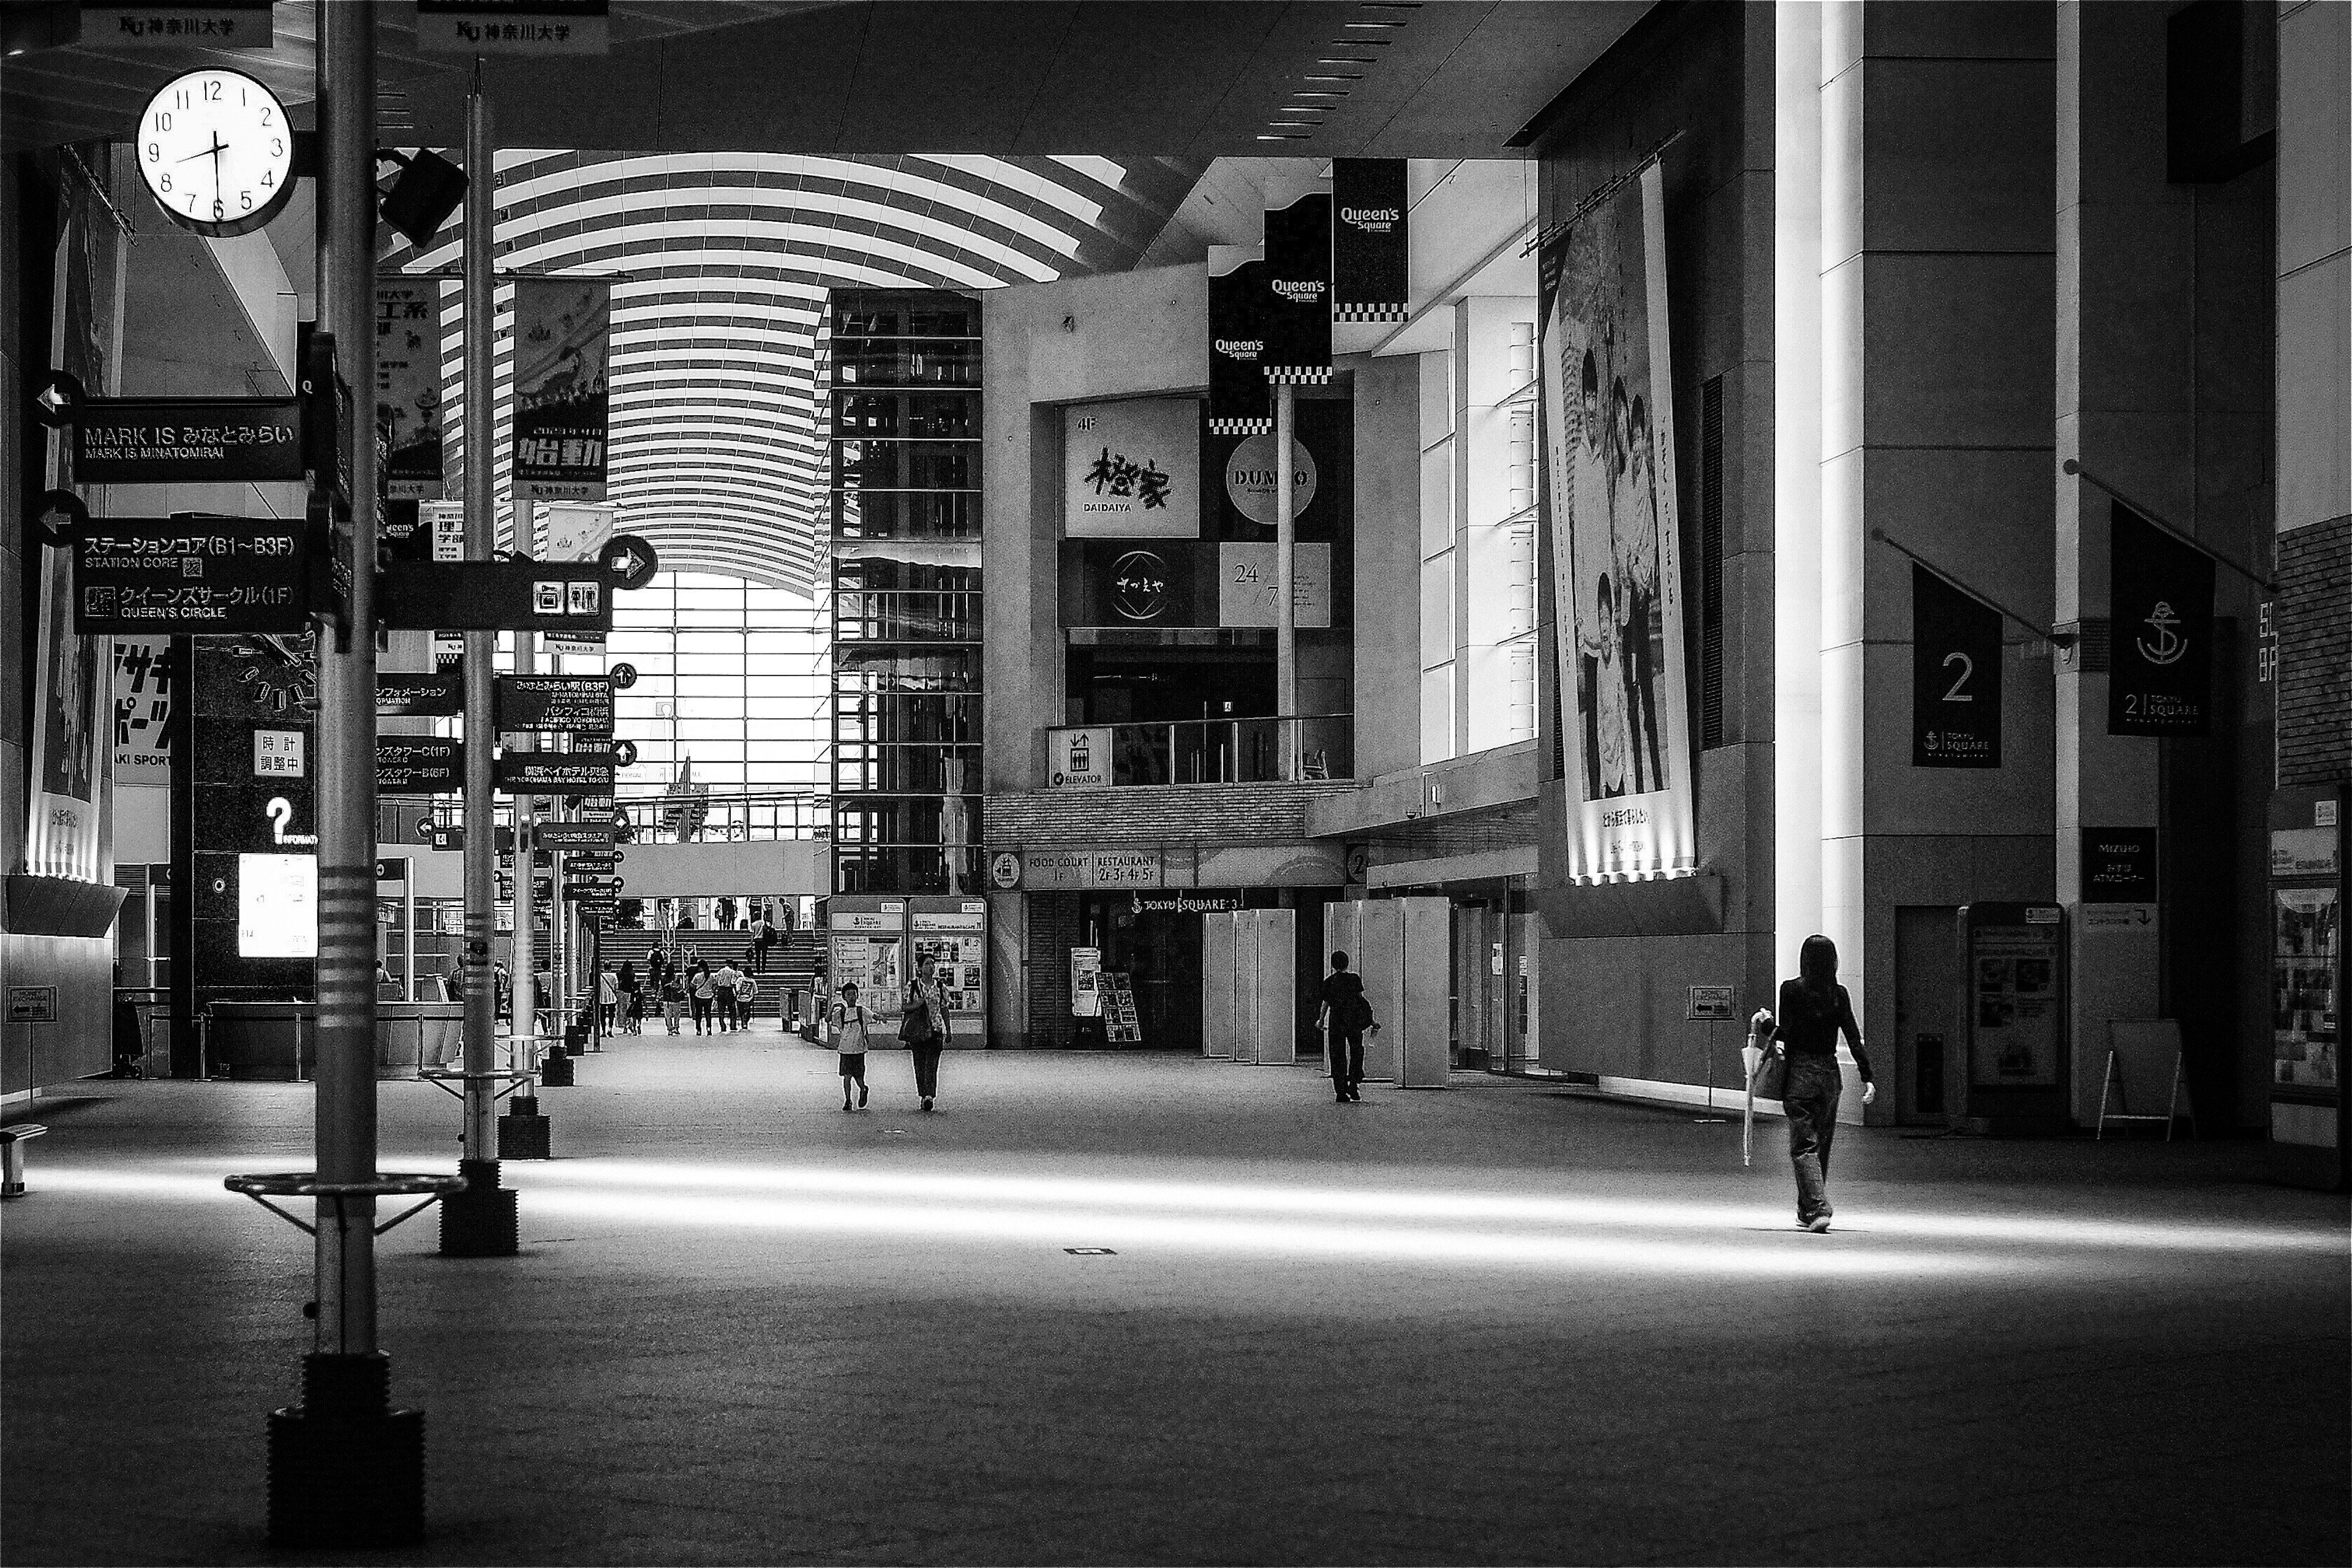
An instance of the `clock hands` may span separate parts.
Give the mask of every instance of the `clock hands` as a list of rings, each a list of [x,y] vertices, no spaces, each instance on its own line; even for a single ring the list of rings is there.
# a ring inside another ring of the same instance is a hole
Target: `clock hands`
[[[218,142],[216,130],[214,133],[214,145],[200,150],[196,153],[177,160],[177,162],[193,161],[196,158],[217,155],[218,152],[224,150],[226,144]]]

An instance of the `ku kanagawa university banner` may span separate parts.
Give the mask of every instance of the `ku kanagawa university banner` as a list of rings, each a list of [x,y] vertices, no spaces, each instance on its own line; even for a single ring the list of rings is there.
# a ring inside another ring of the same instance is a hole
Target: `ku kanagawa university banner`
[[[541,500],[602,500],[605,498],[608,433],[607,373],[610,346],[610,283],[599,280],[527,279],[518,281],[515,299],[512,481],[516,499]]]
[[[1554,584],[1557,596],[1556,644],[1570,806],[1569,870],[1579,879],[1677,874],[1696,869],[1694,790],[1684,649],[1660,172],[1654,162],[1590,209],[1544,248],[1541,353]]]

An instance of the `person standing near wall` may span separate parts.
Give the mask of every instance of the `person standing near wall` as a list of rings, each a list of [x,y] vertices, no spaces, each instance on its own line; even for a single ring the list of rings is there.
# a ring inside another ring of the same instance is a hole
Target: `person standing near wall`
[[[1789,1124],[1790,1153],[1798,1193],[1797,1216],[1800,1226],[1814,1232],[1829,1231],[1833,1210],[1826,1194],[1826,1182],[1842,1081],[1835,1048],[1841,1034],[1849,1044],[1864,1085],[1864,1104],[1874,1100],[1875,1084],[1846,990],[1837,981],[1838,954],[1833,942],[1823,934],[1808,936],[1801,950],[1799,977],[1782,982],[1771,1039],[1781,1044],[1787,1054],[1786,1087],[1782,1102]]]
[[[944,989],[936,975],[936,958],[927,952],[918,959],[916,974],[906,989],[899,1037],[913,1055],[916,1084],[923,1112],[935,1110],[939,1062],[950,1037],[949,1015]]]
[[[1360,1101],[1363,1072],[1365,1031],[1377,1027],[1366,999],[1361,976],[1350,972],[1348,953],[1335,951],[1330,957],[1331,971],[1320,987],[1318,1025],[1326,1031],[1328,1058],[1333,1089],[1339,1103]]]

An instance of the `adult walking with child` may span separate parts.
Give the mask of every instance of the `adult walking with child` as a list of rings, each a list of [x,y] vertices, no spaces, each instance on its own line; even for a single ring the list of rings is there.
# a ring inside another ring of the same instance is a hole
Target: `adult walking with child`
[[[909,1048],[913,1058],[917,1089],[925,1113],[934,1110],[940,1056],[950,1040],[949,1009],[944,987],[937,977],[935,958],[927,952],[918,959],[916,973],[905,991],[899,1037]]]

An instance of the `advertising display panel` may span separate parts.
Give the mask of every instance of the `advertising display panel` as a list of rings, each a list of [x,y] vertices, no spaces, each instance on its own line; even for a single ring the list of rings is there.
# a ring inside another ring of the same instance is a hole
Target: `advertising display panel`
[[[2298,1184],[2336,1191],[2352,1185],[2352,1108],[2343,1084],[2344,1004],[2347,977],[2344,920],[2347,904],[2347,868],[2343,844],[2344,787],[2334,784],[2281,789],[2270,799],[2270,913],[2273,1041],[2269,1113],[2273,1175]]]
[[[113,644],[114,699],[114,778],[116,784],[168,784],[170,764],[169,732],[175,682],[173,679],[176,658],[169,638],[117,639]]]
[[[1553,576],[1559,613],[1555,644],[1562,708],[1570,805],[1567,868],[1577,879],[1687,873],[1696,863],[1678,533],[1661,175],[1655,163],[1594,205],[1538,254],[1542,334],[1539,360],[1547,446]]]
[[[987,921],[985,901],[979,900],[956,900],[952,907],[925,907],[919,898],[908,915],[911,947],[910,964],[929,956],[937,963],[937,973],[946,993],[953,1034],[967,1043],[974,1043],[984,1021],[987,954]]]
[[[1967,1116],[2017,1131],[2060,1131],[2068,1125],[2067,946],[2063,910],[2056,905],[1979,902],[1960,910],[1968,1077]]]

